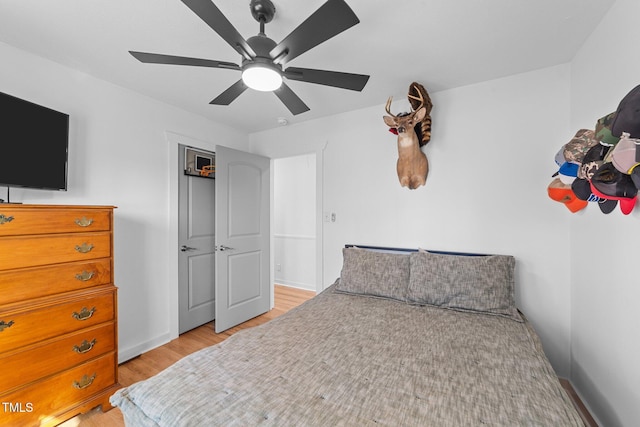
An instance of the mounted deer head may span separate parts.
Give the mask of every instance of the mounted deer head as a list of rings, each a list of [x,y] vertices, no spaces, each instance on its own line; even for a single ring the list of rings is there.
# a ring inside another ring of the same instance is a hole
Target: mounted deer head
[[[389,115],[383,117],[385,123],[391,128],[396,128],[398,137],[397,141],[398,149],[397,174],[402,187],[407,187],[410,189],[415,189],[425,184],[428,173],[428,161],[426,155],[421,151],[419,140],[414,128],[417,123],[421,122],[427,113],[422,96],[418,90],[420,98],[420,105],[415,110],[408,114],[397,116],[391,113],[390,109],[392,101],[392,97],[389,98],[386,104],[386,111]]]

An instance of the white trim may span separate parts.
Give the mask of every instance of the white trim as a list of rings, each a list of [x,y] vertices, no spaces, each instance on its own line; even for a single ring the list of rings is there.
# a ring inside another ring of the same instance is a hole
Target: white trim
[[[306,235],[286,234],[274,234],[274,238],[279,239],[303,240],[315,240],[317,236],[310,235]]]
[[[323,192],[324,173],[323,169],[324,165],[323,157],[324,155],[324,151],[327,145],[327,141],[324,141],[321,145],[317,147],[315,151],[316,153],[316,292],[319,293],[324,290],[324,276],[323,235],[323,230],[324,190]]]
[[[119,348],[118,351],[118,363],[121,364],[140,355],[144,353],[167,343],[173,339],[168,332],[156,338],[136,345],[125,349]]]
[[[306,283],[308,284],[292,281],[284,281],[276,280],[276,284],[292,288],[316,292],[314,284],[310,283]]]

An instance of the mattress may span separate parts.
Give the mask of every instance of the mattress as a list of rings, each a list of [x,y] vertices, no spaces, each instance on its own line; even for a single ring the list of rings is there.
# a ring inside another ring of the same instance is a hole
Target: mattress
[[[584,426],[560,384],[531,325],[508,317],[446,309],[429,305],[409,304],[405,301],[339,292],[335,284],[319,295],[268,323],[237,333],[221,343],[188,356],[153,377],[120,390],[111,397],[111,403],[121,409],[127,426],[374,426]]]

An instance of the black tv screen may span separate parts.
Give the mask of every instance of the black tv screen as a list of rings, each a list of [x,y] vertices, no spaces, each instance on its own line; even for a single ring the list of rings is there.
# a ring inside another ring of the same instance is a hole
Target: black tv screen
[[[61,190],[67,190],[67,175],[69,120],[69,115],[0,92],[0,186]]]

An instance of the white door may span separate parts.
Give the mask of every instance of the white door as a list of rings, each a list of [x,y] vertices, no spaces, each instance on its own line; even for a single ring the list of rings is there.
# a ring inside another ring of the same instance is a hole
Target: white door
[[[178,214],[179,224],[179,281],[178,285],[179,291],[178,299],[179,305],[179,330],[180,334],[206,323],[210,322],[214,319],[215,243],[215,183],[215,179],[187,175],[181,172],[179,180],[179,210]],[[185,163],[185,146],[180,145],[179,163],[182,170]]]
[[[216,239],[215,332],[221,332],[268,311],[270,307],[270,163],[268,158],[224,147],[216,146],[216,162],[215,233]]]

